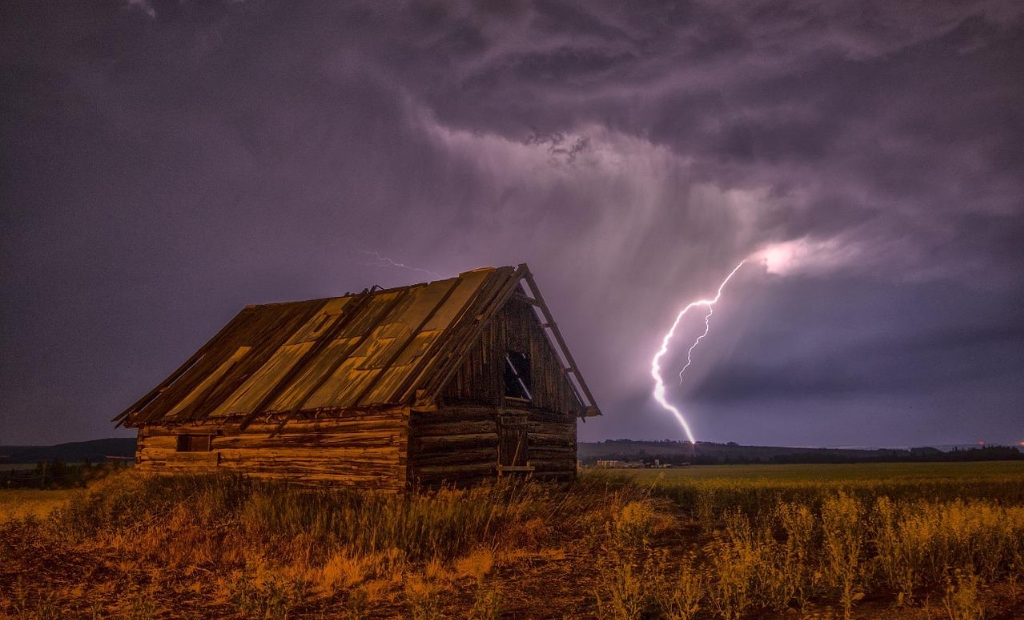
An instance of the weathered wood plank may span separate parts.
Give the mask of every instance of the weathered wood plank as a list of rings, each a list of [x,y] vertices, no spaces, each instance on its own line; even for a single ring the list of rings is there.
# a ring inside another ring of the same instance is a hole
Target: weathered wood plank
[[[282,431],[285,434],[316,432],[345,432],[359,428],[369,428],[394,426],[400,427],[405,425],[408,415],[403,408],[390,408],[382,410],[377,409],[360,412],[347,412],[341,417],[326,417],[309,420],[298,418],[289,421]],[[237,425],[208,423],[204,424],[193,423],[168,426],[148,426],[140,429],[140,436],[156,436],[175,435],[183,433],[203,433],[238,434]],[[245,433],[268,434],[277,431],[279,422],[267,423],[254,422],[246,429]]]
[[[433,424],[447,422],[478,421],[494,420],[496,416],[496,411],[494,407],[480,406],[449,406],[442,407],[436,412],[418,414],[414,415],[411,422],[413,427],[423,424]]]
[[[436,436],[411,438],[411,442],[417,452],[425,452],[448,449],[468,449],[472,447],[484,447],[497,445],[498,437],[497,433],[477,433],[475,434]]]
[[[454,451],[420,455],[417,459],[416,463],[419,468],[426,467],[450,465],[470,465],[474,464],[485,465],[490,465],[497,462],[497,449],[492,447]]]
[[[453,421],[434,423],[423,422],[416,424],[412,431],[413,437],[443,436],[448,435],[482,434],[497,433],[497,423],[494,419],[479,421]]]
[[[576,429],[576,418],[557,413],[539,409],[531,409],[529,412],[529,418],[531,422],[544,422],[571,425],[572,428]]]
[[[417,472],[416,478],[420,483],[429,484],[443,482],[450,482],[455,483],[464,481],[468,478],[493,476],[497,468],[496,464],[475,464],[471,465],[451,466],[435,466],[419,468]]]
[[[573,439],[575,442],[576,436],[576,425],[562,421],[558,422],[538,421],[533,415],[528,418],[528,429],[531,434],[562,434]]]
[[[529,433],[529,446],[575,446],[576,442],[575,437],[563,433],[555,435],[551,434]]]
[[[402,445],[403,440],[395,431],[388,431],[373,433],[355,433],[343,435],[306,435],[270,437],[266,436],[239,436],[214,438],[213,449],[270,449],[320,448],[331,450],[342,448],[376,448]]]
[[[395,469],[385,464],[379,465],[362,464],[358,466],[347,467],[343,466],[333,467],[324,467],[319,464],[288,463],[286,464],[255,460],[245,463],[245,471],[255,473],[280,473],[310,475],[329,475],[355,477],[398,478]],[[229,469],[239,464],[228,461],[224,461],[224,467]]]
[[[528,459],[532,461],[540,459],[563,459],[575,462],[576,458],[576,452],[575,448],[563,448],[547,447],[539,449],[531,447],[528,450]]]

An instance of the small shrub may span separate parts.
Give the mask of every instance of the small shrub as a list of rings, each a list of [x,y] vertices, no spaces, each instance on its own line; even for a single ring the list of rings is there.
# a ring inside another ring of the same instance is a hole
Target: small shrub
[[[598,616],[603,619],[612,620],[638,620],[647,607],[647,585],[644,581],[642,571],[630,560],[616,556],[601,569],[601,582],[603,586],[595,594]]]
[[[615,533],[620,544],[629,548],[645,547],[649,539],[654,521],[655,512],[650,500],[632,501],[624,505],[616,516],[614,523]]]
[[[329,595],[339,590],[346,590],[361,583],[371,571],[370,558],[363,556],[354,556],[345,551],[338,551],[331,554],[319,571],[318,585],[321,592]]]
[[[404,590],[410,613],[409,617],[413,620],[433,620],[440,617],[440,599],[437,585],[417,575],[410,575],[406,578]]]
[[[478,548],[455,561],[455,571],[456,577],[471,577],[476,581],[478,585],[483,583],[485,577],[492,571],[494,563],[494,555],[491,550],[484,548]]]
[[[978,577],[972,573],[957,570],[952,578],[947,578],[947,585],[943,601],[943,605],[950,620],[983,620],[985,613],[984,607],[979,599],[979,589],[980,581]]]
[[[663,588],[659,603],[666,620],[693,620],[700,610],[706,594],[706,580],[702,573],[696,570],[692,556],[684,558],[674,579],[667,580]]]

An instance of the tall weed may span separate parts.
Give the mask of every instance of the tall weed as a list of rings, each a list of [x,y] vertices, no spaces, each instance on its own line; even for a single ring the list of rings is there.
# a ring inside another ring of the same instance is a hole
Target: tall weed
[[[859,590],[861,571],[860,559],[864,536],[862,510],[856,499],[841,492],[834,497],[826,499],[822,507],[821,517],[823,536],[823,574],[831,586],[838,591],[846,620],[851,617],[853,603],[864,597],[863,591]]]
[[[943,601],[943,605],[950,620],[983,620],[985,613],[984,607],[979,599],[979,591],[980,579],[972,573],[956,570],[953,577],[947,577],[947,585]]]
[[[704,574],[697,569],[693,553],[682,558],[675,577],[666,577],[660,585],[659,594],[659,606],[666,620],[693,620],[701,609],[707,596],[707,580]]]

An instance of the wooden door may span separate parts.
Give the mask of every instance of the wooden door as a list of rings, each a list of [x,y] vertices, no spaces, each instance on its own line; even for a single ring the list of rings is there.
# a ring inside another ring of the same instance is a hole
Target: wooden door
[[[506,467],[521,467],[527,465],[527,414],[506,414],[499,417],[499,448],[498,453],[499,465]]]

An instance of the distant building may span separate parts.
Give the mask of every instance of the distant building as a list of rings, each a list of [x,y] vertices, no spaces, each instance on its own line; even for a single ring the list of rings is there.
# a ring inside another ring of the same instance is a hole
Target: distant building
[[[525,263],[517,267],[477,269],[447,280],[320,300],[249,306],[157,387],[114,419],[120,424],[138,429],[136,460],[139,470],[170,472],[228,470],[307,483],[327,482],[395,490],[445,483],[463,484],[499,474],[530,473],[543,477],[568,478],[576,474],[576,421],[600,413]]]
[[[595,465],[597,468],[620,469],[641,468],[645,467],[644,463],[639,461],[607,460],[597,460]]]

